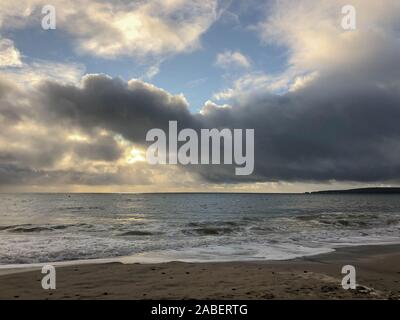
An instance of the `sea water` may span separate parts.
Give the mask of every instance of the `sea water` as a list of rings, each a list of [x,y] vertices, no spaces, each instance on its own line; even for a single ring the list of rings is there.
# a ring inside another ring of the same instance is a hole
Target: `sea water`
[[[317,195],[289,194],[0,194],[0,265],[38,263],[122,257],[124,262],[169,261],[224,261],[247,260],[280,260],[329,252],[340,246],[351,246],[371,244],[400,243],[400,195]]]

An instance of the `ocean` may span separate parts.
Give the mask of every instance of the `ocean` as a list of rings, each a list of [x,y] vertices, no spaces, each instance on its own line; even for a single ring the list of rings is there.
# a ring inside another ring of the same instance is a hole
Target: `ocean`
[[[116,259],[124,262],[207,261],[280,260],[329,252],[339,247],[375,244],[400,243],[400,196],[395,195],[247,194],[0,194],[0,265],[28,264],[95,259]]]

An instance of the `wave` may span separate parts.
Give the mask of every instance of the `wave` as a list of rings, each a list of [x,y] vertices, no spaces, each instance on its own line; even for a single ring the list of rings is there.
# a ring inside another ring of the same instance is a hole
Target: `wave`
[[[119,236],[147,236],[161,234],[157,232],[146,231],[136,230],[131,230],[133,231],[129,231],[119,234]]]
[[[218,227],[201,227],[199,228],[186,229],[182,230],[183,233],[189,235],[212,236],[222,235],[229,234],[233,233],[239,230],[238,228]]]
[[[363,215],[357,214],[342,214],[334,215],[322,214],[318,215],[296,216],[295,219],[308,223],[312,225],[322,225],[343,228],[370,228],[382,226],[382,227],[396,225],[400,224],[400,218],[394,217],[390,217],[383,215],[367,214]]]
[[[72,206],[68,207],[63,207],[59,208],[59,210],[64,211],[78,212],[86,210],[105,210],[105,207],[99,206]]]
[[[240,221],[222,220],[215,221],[205,221],[191,222],[187,223],[185,229],[181,230],[183,234],[187,235],[198,236],[216,236],[230,234],[237,232],[242,230],[244,223]]]
[[[194,222],[190,222],[186,224],[189,227],[205,227],[218,225],[221,226],[226,226],[235,227],[240,226],[244,223],[236,222],[238,221],[222,220],[223,221],[219,220],[215,221],[206,221]]]
[[[40,225],[26,224],[12,225],[0,226],[0,231],[5,231],[11,233],[31,233],[48,231],[49,232],[53,231],[62,230],[72,227],[90,227],[92,226],[84,223],[80,223],[78,224],[71,224],[49,225],[44,225],[38,226]]]

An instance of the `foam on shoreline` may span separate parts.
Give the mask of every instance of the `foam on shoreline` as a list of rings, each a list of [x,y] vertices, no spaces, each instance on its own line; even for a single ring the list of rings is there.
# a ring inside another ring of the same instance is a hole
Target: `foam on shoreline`
[[[381,243],[357,245],[341,245],[334,248],[327,248],[311,251],[301,254],[294,254],[289,257],[278,257],[266,259],[265,257],[253,258],[242,257],[242,259],[223,258],[219,259],[202,259],[195,255],[183,257],[176,252],[150,252],[128,256],[124,256],[111,258],[97,259],[79,260],[52,262],[48,262],[28,264],[18,264],[0,265],[0,276],[24,272],[39,270],[45,265],[49,264],[58,267],[89,265],[96,265],[113,263],[130,264],[160,264],[173,262],[194,263],[213,263],[256,262],[287,261],[304,258],[315,257],[320,255],[331,254],[350,251],[361,251],[366,248],[367,250],[371,248],[380,249],[386,249],[396,251],[400,245],[400,243],[386,242]]]

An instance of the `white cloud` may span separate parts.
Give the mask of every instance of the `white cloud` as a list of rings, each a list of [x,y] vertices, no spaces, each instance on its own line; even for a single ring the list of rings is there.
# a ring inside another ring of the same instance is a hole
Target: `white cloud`
[[[281,94],[286,92],[299,90],[318,78],[318,72],[306,72],[299,74],[297,70],[293,68],[290,68],[283,73],[271,75],[264,72],[250,72],[245,74],[234,80],[230,87],[221,91],[215,93],[212,97],[218,101],[223,100],[243,100],[260,95],[271,93],[274,94]]]
[[[144,74],[143,78],[146,79],[150,80],[157,75],[160,71],[160,69],[158,65],[154,65],[154,66],[149,67],[145,74]]]
[[[107,58],[114,58],[120,56],[133,56],[141,58],[149,56],[159,57],[194,50],[200,46],[200,37],[218,18],[221,12],[217,0],[186,1],[180,0],[154,0],[130,2],[126,1],[76,0],[69,1],[63,0],[53,0],[52,5],[56,8],[57,29],[66,31],[74,37],[78,51],[84,53]],[[47,4],[47,0],[16,0],[11,5],[4,1],[0,2],[0,28],[22,28],[33,23],[37,23],[39,28],[41,18],[40,9]]]
[[[6,68],[0,71],[0,75],[20,85],[32,87],[44,80],[49,80],[64,83],[79,83],[80,80],[85,71],[84,66],[74,63],[62,63],[38,60],[27,63],[21,63],[19,68]]]
[[[264,93],[280,93],[299,90],[309,85],[314,81],[333,72],[353,70],[361,71],[363,76],[367,78],[369,74],[379,75],[383,82],[389,79],[397,79],[395,63],[400,51],[400,40],[398,33],[400,26],[400,1],[386,0],[377,2],[358,0],[352,1],[352,5],[356,8],[357,18],[357,27],[355,31],[344,30],[341,25],[342,13],[342,7],[349,3],[345,0],[320,0],[317,6],[315,0],[300,0],[295,2],[290,0],[281,0],[268,5],[265,19],[255,29],[259,34],[261,40],[266,44],[277,44],[287,49],[288,59],[286,69],[280,73],[272,75],[261,71],[247,73],[234,80],[228,88],[214,94],[214,99],[221,100],[237,99]],[[393,67],[387,67],[391,64],[383,61],[393,61]],[[380,63],[376,58],[380,56]]]
[[[305,87],[313,81],[318,78],[318,72],[312,72],[304,75],[298,76],[294,79],[294,80],[292,84],[290,84],[289,91],[293,92],[301,89]]]
[[[310,71],[321,71],[335,69],[339,66],[345,69],[348,66],[353,66],[359,63],[363,64],[371,57],[376,55],[378,51],[382,50],[381,45],[392,37],[393,42],[399,41],[393,32],[400,27],[399,19],[400,13],[400,1],[386,0],[376,2],[372,1],[354,0],[351,4],[355,7],[357,16],[357,27],[355,31],[344,30],[341,25],[342,13],[342,7],[349,2],[345,0],[339,0],[335,1],[325,0],[318,1],[318,5],[312,0],[305,0],[295,1],[283,0],[278,2],[268,10],[268,15],[265,21],[259,25],[258,29],[261,39],[267,43],[277,43],[288,48],[289,52],[289,64],[291,68],[296,68],[299,72]]]
[[[216,63],[215,61],[216,66],[226,69],[235,68],[239,67],[240,68],[249,68],[251,67],[251,63],[249,58],[248,58],[240,52],[238,51],[231,51],[227,50],[222,53],[219,53],[216,58]]]
[[[230,109],[233,107],[228,104],[219,105],[210,100],[207,100],[200,111],[200,114],[205,115],[206,115],[213,112],[218,109]]]
[[[0,68],[5,67],[18,67],[22,65],[20,52],[16,49],[12,40],[8,39],[0,39]]]

